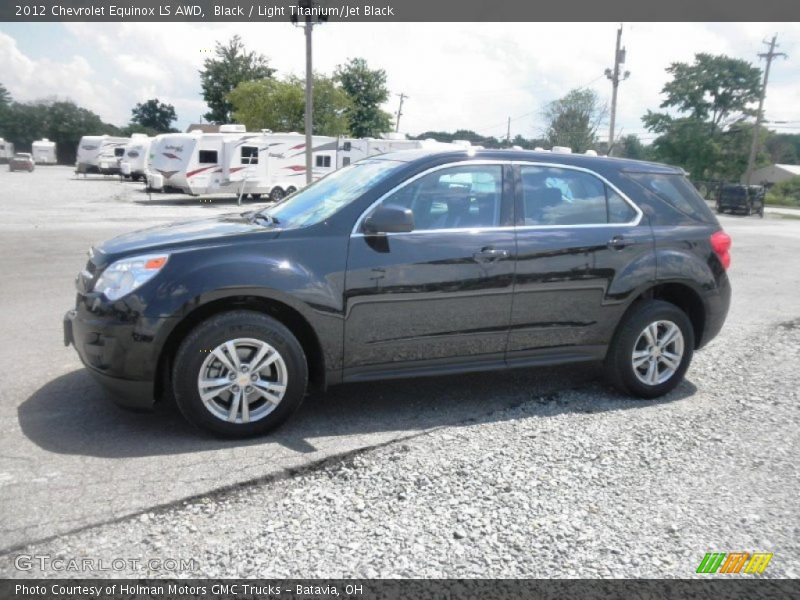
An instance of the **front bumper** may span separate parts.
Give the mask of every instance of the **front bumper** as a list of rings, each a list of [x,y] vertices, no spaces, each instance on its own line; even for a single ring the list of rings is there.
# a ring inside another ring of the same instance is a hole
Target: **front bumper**
[[[152,327],[158,329],[170,319],[149,320],[142,322],[126,322],[113,316],[99,316],[91,314],[80,306],[75,310],[68,311],[63,318],[63,333],[65,345],[73,345],[86,369],[101,385],[109,391],[114,402],[125,407],[137,409],[150,409],[155,401],[155,380],[159,346],[155,340],[159,337],[152,332]]]

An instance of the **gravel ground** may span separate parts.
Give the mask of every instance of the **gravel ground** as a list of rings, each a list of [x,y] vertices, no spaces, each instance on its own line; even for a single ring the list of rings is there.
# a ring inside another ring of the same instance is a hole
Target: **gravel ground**
[[[405,441],[325,462],[284,478],[185,502],[175,507],[77,533],[20,550],[24,554],[104,558],[195,558],[200,568],[194,573],[212,577],[690,577],[706,551],[767,551],[775,554],[764,576],[800,577],[799,429],[798,394],[800,387],[800,319],[766,327],[755,333],[741,330],[697,355],[687,381],[663,401],[638,403],[615,395],[600,384],[527,399],[519,405],[455,427],[442,427]],[[0,558],[0,575],[20,576],[9,555]],[[115,576],[164,576],[165,572],[124,570]],[[36,570],[34,577],[60,574]]]

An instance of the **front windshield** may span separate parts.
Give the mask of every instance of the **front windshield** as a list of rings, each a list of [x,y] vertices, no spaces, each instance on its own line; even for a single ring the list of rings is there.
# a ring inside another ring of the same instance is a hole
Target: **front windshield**
[[[384,179],[402,163],[389,160],[362,160],[332,173],[296,193],[275,205],[264,209],[261,213],[274,219],[276,224],[282,228],[297,228],[313,225],[326,219],[359,197],[372,186]]]

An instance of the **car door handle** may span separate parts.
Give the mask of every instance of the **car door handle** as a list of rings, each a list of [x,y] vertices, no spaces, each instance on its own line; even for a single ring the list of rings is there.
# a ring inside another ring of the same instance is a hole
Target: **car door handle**
[[[607,245],[610,249],[619,250],[623,249],[628,246],[634,243],[632,240],[627,239],[621,235],[615,235],[609,241]]]
[[[486,247],[473,254],[474,259],[479,262],[488,262],[500,259],[507,258],[509,255],[508,251],[501,249],[497,249],[493,247]]]

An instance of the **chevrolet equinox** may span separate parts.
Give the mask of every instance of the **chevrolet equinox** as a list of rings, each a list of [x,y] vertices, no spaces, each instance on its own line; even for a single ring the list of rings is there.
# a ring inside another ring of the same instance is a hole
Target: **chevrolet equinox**
[[[382,155],[357,162],[264,209],[160,226],[119,236],[94,247],[77,281],[77,306],[64,317],[64,343],[74,345],[85,367],[124,405],[141,408],[171,394],[189,422],[219,435],[237,437],[259,434],[277,426],[297,408],[308,390],[346,382],[602,360],[609,382],[631,397],[653,398],[671,391],[683,378],[694,353],[721,330],[732,294],[727,275],[731,240],[680,169],[658,164],[595,156],[475,149],[441,152],[409,151]]]

